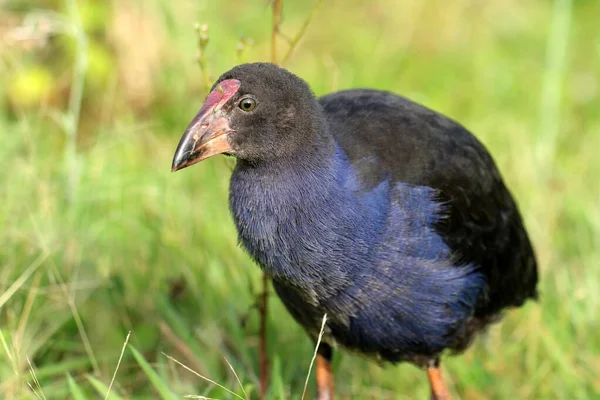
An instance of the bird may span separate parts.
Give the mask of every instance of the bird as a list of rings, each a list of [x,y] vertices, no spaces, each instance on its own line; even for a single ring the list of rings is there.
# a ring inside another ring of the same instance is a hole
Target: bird
[[[500,320],[506,310],[523,305],[529,299],[537,299],[538,272],[535,254],[518,207],[489,152],[473,134],[452,119],[392,92],[370,89],[343,90],[317,98],[305,80],[273,63],[243,63],[222,74],[212,87],[204,103],[183,134],[174,155],[171,171],[183,169],[220,153],[237,159],[230,178],[229,207],[241,245],[269,278],[284,307],[314,341],[322,334],[316,358],[316,393],[319,400],[332,400],[336,394],[331,363],[334,349],[343,349],[382,364],[410,363],[426,371],[433,400],[448,400],[451,394],[441,374],[440,361],[442,354],[463,352],[487,326]],[[324,315],[328,320],[321,330]]]

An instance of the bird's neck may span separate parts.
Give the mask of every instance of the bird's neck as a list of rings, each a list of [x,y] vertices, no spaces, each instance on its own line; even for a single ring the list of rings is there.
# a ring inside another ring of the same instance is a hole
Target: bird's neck
[[[239,161],[232,176],[230,190],[230,207],[239,235],[240,241],[250,254],[266,272],[276,279],[284,280],[299,286],[314,278],[316,270],[323,269],[324,274],[334,281],[337,273],[341,278],[344,273],[327,267],[331,258],[340,257],[334,252],[346,248],[347,252],[363,251],[369,246],[356,246],[355,241],[366,244],[373,233],[374,220],[378,218],[376,214],[386,207],[372,207],[373,197],[381,197],[376,190],[367,196],[359,196],[350,164],[345,154],[332,139],[322,143],[293,160],[285,160],[267,165],[250,165]]]
[[[323,135],[310,146],[305,148],[299,153],[293,156],[262,163],[249,163],[239,159],[232,175],[230,190],[230,205],[267,212],[278,213],[286,211],[291,207],[316,207],[330,195],[330,191],[336,188],[339,165],[340,152],[332,137]]]

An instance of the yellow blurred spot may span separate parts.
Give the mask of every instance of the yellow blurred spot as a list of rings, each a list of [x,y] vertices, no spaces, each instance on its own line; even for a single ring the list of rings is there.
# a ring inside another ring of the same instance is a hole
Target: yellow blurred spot
[[[87,77],[90,83],[95,86],[101,86],[105,84],[109,76],[114,72],[115,59],[106,47],[96,41],[92,41],[89,43],[88,56],[89,57],[88,64]]]
[[[10,82],[8,87],[7,94],[10,101],[14,106],[27,108],[38,105],[49,96],[53,89],[55,84],[53,76],[49,70],[40,66],[33,66],[19,70]]]

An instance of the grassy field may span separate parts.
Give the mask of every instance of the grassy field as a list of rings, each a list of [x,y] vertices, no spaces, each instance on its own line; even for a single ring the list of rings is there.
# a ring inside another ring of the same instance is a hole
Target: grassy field
[[[227,191],[232,161],[221,157],[172,175],[170,161],[182,131],[202,103],[208,82],[239,62],[270,60],[271,13],[268,1],[111,1],[0,0],[0,382],[0,399],[102,399],[115,374],[110,399],[182,398],[185,394],[230,400],[236,397],[176,364],[166,354],[246,398],[226,360],[233,366],[249,398],[255,398],[258,381],[257,316],[251,307],[260,288],[260,271],[237,245],[235,229],[228,214]],[[600,72],[600,0],[390,1],[326,0],[285,67],[305,78],[318,95],[345,88],[370,87],[398,92],[461,121],[488,146],[519,203],[539,256],[541,300],[509,314],[461,357],[447,358],[443,367],[456,399],[600,399]],[[426,399],[430,391],[424,373],[409,365],[381,368],[349,354],[336,354],[337,386],[343,398],[392,399]],[[275,297],[271,297],[268,324],[272,399],[299,399],[312,355],[312,345]],[[283,31],[290,38],[302,26],[312,2],[284,0]],[[194,23],[207,24],[209,40],[199,68]],[[115,373],[128,331],[131,335]],[[281,39],[279,54],[284,55],[288,45]]]

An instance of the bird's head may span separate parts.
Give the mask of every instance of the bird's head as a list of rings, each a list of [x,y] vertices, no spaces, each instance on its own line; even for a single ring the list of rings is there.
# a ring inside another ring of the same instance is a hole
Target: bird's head
[[[273,64],[263,63],[242,64],[222,75],[213,86],[202,107],[187,128],[177,148],[172,165],[172,171],[176,171],[218,154],[225,154],[254,163],[290,156],[300,152],[313,141],[319,130],[321,112],[314,96],[306,82],[289,72]]]

